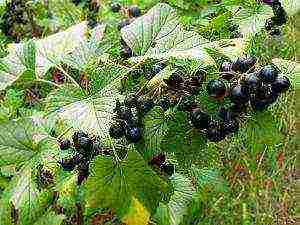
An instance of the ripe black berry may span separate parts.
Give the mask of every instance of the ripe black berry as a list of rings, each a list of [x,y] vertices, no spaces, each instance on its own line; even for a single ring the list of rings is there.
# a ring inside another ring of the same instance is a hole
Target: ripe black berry
[[[121,4],[119,3],[112,3],[110,7],[111,7],[112,12],[116,12],[115,13],[119,12],[121,8]]]
[[[128,122],[132,120],[133,116],[131,109],[125,106],[118,106],[120,107],[116,107],[115,112],[117,113],[118,119],[124,120]]]
[[[72,138],[73,143],[75,147],[79,145],[79,139],[83,137],[89,138],[88,137],[88,133],[87,135],[84,131],[79,130],[81,131],[77,131],[73,133]]]
[[[272,65],[268,65],[264,67],[259,71],[259,76],[262,81],[267,83],[271,83],[275,81],[278,76],[279,71]]]
[[[133,56],[133,52],[131,48],[128,46],[123,46],[123,47],[120,51],[120,55],[121,57],[126,59],[131,57]]]
[[[81,137],[79,138],[77,143],[74,143],[75,148],[78,150],[82,150],[84,151],[80,151],[84,154],[89,153],[91,150],[93,143],[92,145],[92,140],[90,138],[86,137]]]
[[[252,99],[250,103],[251,103],[251,108],[252,106],[253,110],[258,111],[262,111],[266,109],[277,100],[278,97],[279,96],[274,93],[273,95],[268,98],[264,99],[258,99],[256,98]]]
[[[130,6],[128,9],[129,15],[132,17],[139,17],[141,14],[141,12],[138,6]]]
[[[274,28],[273,27],[269,33],[271,36],[277,36],[281,35],[281,30],[277,27]]]
[[[186,95],[184,96],[180,99],[180,100],[178,104],[178,110],[181,111],[191,111],[195,108],[197,107],[197,106],[194,100],[194,96],[190,95]]]
[[[220,72],[222,72],[222,73],[221,77],[226,80],[231,80],[233,77],[234,76],[232,72],[231,74],[232,68],[232,63],[230,62],[226,62],[222,63],[222,64],[220,68]]]
[[[62,140],[59,141],[59,146],[61,150],[66,150],[70,148],[71,144],[70,140],[66,139]]]
[[[192,86],[200,87],[202,85],[206,78],[206,74],[201,70],[199,70],[194,74],[195,75],[191,77],[189,81],[189,84]]]
[[[60,161],[60,165],[61,165],[64,171],[70,171],[74,170],[74,169],[76,165],[76,163],[75,163],[73,158],[65,158]]]
[[[249,93],[248,88],[240,84],[238,84],[231,89],[229,97],[232,102],[238,104],[244,104],[248,102],[250,97]]]
[[[277,93],[282,93],[288,90],[291,85],[290,80],[285,76],[281,76],[283,77],[278,77],[272,84],[272,90]]]
[[[237,120],[233,119],[229,120],[224,122],[224,132],[227,134],[231,133],[235,133],[238,132],[239,128],[239,124]]]
[[[165,173],[170,176],[175,172],[175,168],[173,164],[163,164],[160,166],[160,170],[164,173]]]
[[[151,165],[159,167],[165,162],[166,158],[166,157],[164,153],[160,153],[158,154],[153,156],[150,162]]]
[[[111,137],[117,139],[122,138],[125,134],[124,124],[118,123],[116,123],[112,125],[111,126],[109,130],[109,133]]]
[[[225,131],[219,128],[213,127],[209,127],[207,130],[206,135],[207,139],[213,142],[218,142],[224,139],[225,139],[226,135]]]
[[[248,58],[240,58],[233,62],[232,65],[232,70],[238,72],[244,73],[246,72],[255,65],[256,61],[256,58],[252,57]]]
[[[268,18],[265,22],[265,28],[268,32],[270,30],[274,27],[274,23],[272,19],[270,18]]]
[[[161,107],[163,110],[167,110],[170,106],[171,103],[170,102],[167,98],[162,98],[158,100],[157,105]]]
[[[125,136],[128,142],[129,141],[131,143],[136,143],[142,138],[141,131],[139,128],[135,127],[131,127],[131,128],[126,129]]]
[[[281,5],[282,4],[274,4],[272,7],[274,15],[274,17],[272,17],[272,19],[275,25],[280,26],[284,25],[287,21],[287,14],[284,9]]]
[[[140,99],[139,97],[138,104],[138,109],[141,113],[145,114],[149,112],[154,106],[154,102],[150,99],[145,99],[141,97]]]
[[[129,96],[124,100],[124,105],[127,107],[131,108],[139,106],[138,105],[138,96],[134,94]]]
[[[224,97],[226,93],[226,87],[223,81],[221,80],[211,80],[207,85],[206,90],[207,88],[208,95],[213,98],[220,99]]]
[[[86,179],[89,175],[90,174],[89,170],[89,166],[88,162],[82,162],[82,163],[78,165],[78,173],[77,184],[80,185],[81,185],[84,180],[86,180]]]
[[[211,119],[210,115],[205,112],[204,112],[199,109],[195,109],[191,114],[191,122],[194,128],[199,129],[204,129],[208,128],[210,121],[211,123]]]
[[[251,92],[255,92],[261,87],[262,83],[259,78],[257,74],[258,73],[251,73],[246,76],[244,80],[244,84],[248,87]]]
[[[175,72],[169,77],[169,79],[165,82],[171,87],[178,87],[182,82],[183,84],[184,79],[181,73],[182,72],[177,72],[179,71]]]

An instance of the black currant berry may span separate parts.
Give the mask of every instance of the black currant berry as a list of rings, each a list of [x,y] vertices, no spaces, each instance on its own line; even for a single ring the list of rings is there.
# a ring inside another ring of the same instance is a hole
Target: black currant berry
[[[155,64],[151,67],[150,72],[153,76],[159,73],[166,67],[165,63],[157,63]]]
[[[258,99],[262,100],[263,99],[267,99],[271,97],[273,93],[272,88],[270,84],[262,84],[261,87],[258,88],[255,94],[255,98]]]
[[[223,81],[221,80],[211,80],[207,85],[207,87],[206,88],[209,96],[216,99],[221,99],[225,96],[226,92],[226,87]]]
[[[129,16],[132,17],[139,17],[141,14],[141,12],[138,6],[132,6],[128,7]]]
[[[70,157],[66,158],[65,158],[60,161],[60,165],[61,165],[64,171],[70,171],[74,170],[74,169],[76,165],[76,163],[75,163],[73,158],[68,158]]]
[[[174,72],[169,78],[166,82],[170,87],[177,87],[182,83],[184,82],[184,79],[181,73],[182,72],[176,71],[178,72]]]
[[[277,100],[278,97],[279,96],[274,93],[271,97],[264,99],[258,99],[256,98],[252,99],[250,103],[251,103],[251,108],[252,106],[253,110],[257,111],[261,111],[265,110]]]
[[[244,80],[244,84],[248,87],[251,92],[255,92],[261,87],[262,83],[257,74],[258,73],[250,73],[252,74],[247,74],[247,75]]]
[[[89,166],[88,162],[82,162],[82,163],[78,165],[78,171],[77,184],[80,185],[81,185],[84,180],[86,180],[90,173],[89,170]]]
[[[222,63],[222,64],[220,68],[220,72],[222,72],[221,77],[226,80],[231,80],[234,76],[232,72],[231,74],[232,68],[232,63],[230,62],[226,62]]]
[[[207,130],[206,135],[207,139],[213,142],[218,142],[226,138],[226,134],[225,131],[219,128],[215,127],[209,127]]]
[[[187,111],[191,112],[193,109],[197,107],[197,106],[194,100],[194,96],[190,95],[187,95],[183,96],[180,100],[178,104],[178,110],[181,111]]]
[[[225,134],[234,133],[238,132],[239,128],[239,124],[237,120],[233,119],[229,120],[224,122],[224,130]]]
[[[124,105],[127,107],[131,108],[139,106],[138,105],[138,96],[134,94],[129,96],[124,100]]]
[[[202,85],[206,78],[206,74],[201,70],[199,70],[189,79],[189,83],[191,86],[200,87]]]
[[[264,67],[259,71],[259,74],[258,74],[260,78],[263,82],[270,83],[274,82],[278,76],[279,72],[273,65],[268,65]]]
[[[116,123],[112,125],[111,126],[109,130],[109,133],[112,138],[117,139],[121,138],[125,135],[125,131],[124,124],[118,123]]]
[[[165,173],[170,176],[175,172],[175,168],[173,164],[163,164],[160,166],[160,170],[164,173]]]
[[[204,129],[208,128],[209,125],[211,121],[211,119],[210,115],[205,112],[204,112],[199,109],[195,109],[191,114],[191,122],[194,128],[199,129]]]
[[[133,56],[133,52],[131,48],[128,46],[123,46],[123,47],[120,51],[120,56],[123,58],[127,59]]]
[[[270,18],[268,18],[265,22],[265,28],[268,32],[270,30],[274,27],[274,23],[272,19]]]
[[[91,139],[87,137],[81,137],[79,138],[77,143],[74,143],[74,147],[78,150],[80,149],[85,151],[81,152],[84,154],[86,153],[89,153],[91,149],[93,144]]]
[[[120,30],[124,27],[130,24],[132,22],[128,19],[124,19],[126,20],[122,20],[118,25],[118,30]]]
[[[272,19],[275,25],[280,26],[284,25],[287,21],[287,14],[284,9],[281,5],[282,4],[274,4],[272,7],[274,15],[274,17],[272,17]]]
[[[252,57],[248,57],[250,58],[240,58],[233,62],[232,65],[232,70],[238,72],[245,73],[251,68],[255,65],[256,61],[256,58]]]
[[[272,29],[271,30],[269,33],[271,36],[277,36],[281,35],[281,30],[277,27],[276,27]]]
[[[240,104],[244,104],[248,102],[250,97],[250,95],[247,87],[244,86],[240,84],[238,84],[232,88],[229,95],[230,99],[233,103]]]
[[[272,90],[277,93],[282,93],[286,91],[290,88],[291,84],[289,78],[285,77],[287,76],[281,76],[283,77],[278,77],[272,84]]]
[[[119,3],[113,3],[110,5],[112,12],[116,12],[115,13],[119,12],[121,8],[121,4]]]
[[[165,162],[166,158],[165,154],[164,153],[160,153],[158,154],[153,156],[150,162],[150,166],[151,165],[159,167]]]
[[[127,129],[126,128],[125,136],[128,142],[129,141],[131,143],[135,143],[139,142],[140,139],[141,141],[142,136],[140,128],[135,127],[131,127]]]
[[[144,99],[142,96],[140,99],[139,97],[138,104],[138,109],[141,113],[145,114],[149,112],[154,106],[154,102],[150,99]]]
[[[158,100],[157,105],[161,107],[163,110],[167,110],[170,106],[171,105],[170,101],[166,98],[162,98]]]
[[[121,107],[116,107],[115,112],[117,113],[118,119],[124,120],[128,122],[132,120],[133,116],[133,114],[130,108],[125,106],[119,106]]]
[[[59,146],[61,150],[66,150],[70,148],[71,147],[71,143],[70,140],[66,139],[62,140],[59,141]]]

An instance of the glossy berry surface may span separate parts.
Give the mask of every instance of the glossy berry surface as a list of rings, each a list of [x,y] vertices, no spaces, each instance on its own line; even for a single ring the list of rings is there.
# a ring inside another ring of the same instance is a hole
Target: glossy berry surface
[[[66,150],[70,148],[71,147],[71,143],[70,140],[66,139],[62,140],[59,141],[59,146],[61,150]]]
[[[125,134],[125,130],[123,124],[119,123],[116,123],[112,125],[111,126],[109,130],[109,133],[112,138],[117,139],[122,138]]]
[[[244,84],[248,87],[251,92],[255,92],[256,91],[261,87],[262,83],[257,74],[255,73],[251,73],[246,76],[244,80]]]
[[[211,80],[207,85],[206,90],[207,88],[208,95],[213,98],[219,99],[224,97],[226,93],[226,87],[223,81],[221,80]]]
[[[220,68],[220,71],[223,72],[227,72],[231,71],[232,67],[232,63],[230,62],[223,62]]]
[[[170,176],[175,172],[175,168],[173,164],[163,164],[160,166],[160,170],[164,173],[165,173]]]
[[[131,143],[136,143],[140,141],[142,137],[141,135],[141,131],[140,128],[134,127],[126,129],[125,136],[127,140]]]
[[[289,78],[285,77],[287,76],[281,76],[283,77],[279,77],[270,85],[272,86],[272,90],[277,93],[282,93],[286,91],[290,88],[291,84]]]
[[[179,72],[175,72],[169,77],[170,78],[166,81],[168,85],[172,87],[176,87],[180,85],[182,82],[183,84],[184,79],[181,73]]]
[[[279,95],[275,95],[271,97],[266,99],[256,99],[256,98],[251,100],[251,106],[253,109],[253,110],[257,111],[261,111],[265,110],[277,100],[278,96]]]
[[[138,102],[139,106],[138,105],[140,112],[141,112],[145,114],[149,112],[154,106],[154,102],[152,100],[148,99],[140,98]]]
[[[151,165],[160,167],[165,161],[166,159],[166,157],[164,153],[161,153],[154,155],[151,160],[150,163]]]
[[[62,159],[60,162],[60,166],[61,165],[64,171],[70,171],[74,170],[74,169],[76,165],[76,164],[73,159],[74,158],[64,158],[66,159]]]
[[[129,108],[137,107],[138,105],[138,96],[136,95],[131,95],[127,97],[124,101],[124,105]]]
[[[238,104],[243,104],[248,102],[250,97],[250,95],[247,87],[244,86],[240,84],[238,84],[231,89],[229,97],[232,102]]]
[[[267,83],[271,83],[275,81],[278,76],[278,72],[279,73],[277,69],[272,65],[268,65],[264,67],[259,71],[259,76],[262,81]]]
[[[122,46],[124,47],[120,50],[120,55],[121,57],[126,59],[132,57],[133,55],[133,53],[130,47],[126,46]]]
[[[207,129],[206,135],[207,139],[213,142],[218,142],[224,139],[225,139],[226,135],[224,131],[218,128],[212,127],[211,127]]]
[[[210,115],[205,112],[204,112],[199,109],[195,110],[191,113],[191,122],[194,128],[199,129],[204,129],[208,128],[210,121],[211,123],[211,119]]]
[[[141,14],[141,12],[138,6],[130,6],[128,9],[129,15],[132,17],[139,17]]]
[[[115,13],[120,11],[121,7],[121,4],[119,3],[113,3],[110,5],[112,12],[116,12]]]

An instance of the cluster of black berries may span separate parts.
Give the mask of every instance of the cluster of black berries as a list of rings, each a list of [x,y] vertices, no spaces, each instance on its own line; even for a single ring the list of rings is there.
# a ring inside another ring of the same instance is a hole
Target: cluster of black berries
[[[173,106],[177,106],[178,110],[181,111],[192,111],[192,109],[196,107],[194,96],[198,94],[201,87],[206,78],[206,74],[201,70],[199,70],[194,73],[194,75],[187,79],[185,79],[182,72],[177,71],[172,74],[171,75],[167,80],[164,80],[167,85],[167,94],[168,99],[170,99],[172,107]]]
[[[151,110],[153,106],[153,102],[150,100],[146,100],[142,98],[138,98],[138,97],[134,95],[127,98],[124,102],[124,104],[122,104],[117,100],[116,106],[114,110],[115,114],[116,114],[115,119],[115,123],[111,125],[110,130],[109,128],[109,133],[112,138],[117,139],[121,138],[125,136],[126,140],[131,143],[135,143],[139,142],[142,137],[142,132],[140,126],[139,128],[140,122],[140,117],[141,113],[146,113]]]
[[[77,166],[78,172],[78,178],[77,182],[79,186],[89,175],[89,163],[96,155],[101,154],[106,155],[110,155],[110,150],[101,149],[96,143],[95,139],[90,137],[88,134],[82,131],[76,131],[72,136],[72,142],[67,139],[59,141],[59,145],[61,150],[67,150],[73,147],[73,156],[64,158],[59,162],[62,167],[64,171],[73,171]]]
[[[158,154],[153,156],[149,164],[154,167],[158,169],[163,173],[164,173],[170,176],[174,173],[175,169],[174,165],[166,162],[166,158],[165,154],[161,153]]]
[[[144,65],[130,71],[129,76],[130,76],[134,79],[138,79],[142,76],[143,76],[147,79],[151,79],[152,78],[160,72],[166,67],[166,63],[164,62],[159,62],[154,64],[150,67],[147,67],[147,69]]]
[[[35,23],[33,16],[32,9],[28,5],[26,0],[12,0],[7,3],[5,10],[1,17],[0,28],[4,35],[11,38],[14,42],[20,42],[24,38],[29,38],[38,37],[42,35],[42,28]]]
[[[266,20],[265,24],[265,28],[268,32],[269,30],[270,35],[278,35],[280,34],[280,30],[279,27],[283,25],[287,22],[287,14],[283,7],[282,6],[279,0],[263,0],[264,3],[270,5],[272,8],[274,15],[274,16]]]
[[[190,117],[192,126],[204,133],[209,140],[214,142],[223,140],[226,136],[239,130],[239,115],[243,112],[250,106],[255,111],[261,111],[266,109],[278,99],[279,95],[289,89],[290,85],[290,82],[288,78],[284,76],[278,76],[279,72],[277,68],[271,64],[258,69],[254,67],[256,62],[255,58],[249,57],[251,58],[242,58],[232,62],[225,62],[221,67],[221,78],[216,80],[209,81],[206,87],[207,92],[210,97],[216,99],[221,100],[225,97],[228,97],[232,104],[226,108],[222,106],[216,114],[212,116],[205,112],[199,108],[193,108]],[[224,79],[231,82],[231,87],[227,89]]]

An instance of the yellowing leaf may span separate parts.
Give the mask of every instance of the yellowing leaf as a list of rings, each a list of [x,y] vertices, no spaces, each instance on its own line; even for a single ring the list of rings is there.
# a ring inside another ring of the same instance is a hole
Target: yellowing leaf
[[[123,223],[124,223],[127,225],[148,225],[148,223],[150,219],[150,214],[140,202],[135,198],[133,198],[130,209],[129,207],[129,212],[127,213],[123,219]]]

